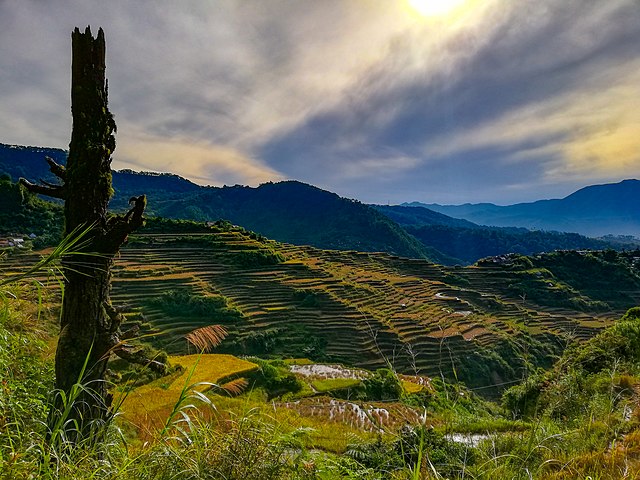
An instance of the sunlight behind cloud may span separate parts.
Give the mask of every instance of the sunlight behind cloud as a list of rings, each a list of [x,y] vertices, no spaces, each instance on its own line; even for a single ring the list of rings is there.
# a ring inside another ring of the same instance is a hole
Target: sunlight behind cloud
[[[630,62],[625,71],[621,69],[615,84],[605,85],[596,79],[583,89],[549,98],[545,101],[524,106],[483,125],[444,136],[425,145],[425,156],[433,159],[467,154],[472,151],[490,148],[513,148],[513,153],[503,160],[505,167],[542,159],[552,159],[545,172],[545,181],[550,182],[575,180],[590,181],[600,178],[635,177],[640,173],[640,103],[628,102],[640,81],[640,62]]]
[[[127,168],[158,172],[171,172],[188,178],[200,184],[227,185],[239,184],[256,185],[269,181],[283,180],[282,175],[256,160],[234,149],[180,137],[166,138],[140,133],[121,139],[115,152],[113,167],[117,169]]]

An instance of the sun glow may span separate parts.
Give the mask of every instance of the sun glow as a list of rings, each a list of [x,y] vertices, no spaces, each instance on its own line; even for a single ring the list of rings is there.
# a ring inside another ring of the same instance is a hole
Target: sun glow
[[[408,0],[410,7],[419,14],[425,17],[438,17],[447,15],[452,13],[467,3],[467,0]]]

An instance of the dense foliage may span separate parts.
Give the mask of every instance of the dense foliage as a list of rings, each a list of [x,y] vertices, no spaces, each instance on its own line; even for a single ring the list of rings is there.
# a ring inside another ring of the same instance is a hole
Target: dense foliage
[[[150,300],[150,304],[156,306],[169,315],[193,317],[206,317],[210,323],[218,323],[235,322],[242,318],[242,313],[238,310],[228,305],[228,299],[221,295],[199,295],[187,289],[181,289],[179,290],[170,290]]]
[[[255,357],[251,357],[251,361],[258,364],[259,369],[248,377],[250,384],[253,389],[262,389],[268,400],[289,393],[295,393],[302,390],[302,384],[298,378],[290,372],[284,362],[278,360],[272,361],[263,360]]]
[[[238,252],[232,256],[235,263],[243,267],[257,267],[275,265],[284,261],[284,257],[278,252],[267,249],[258,249],[254,250],[246,250]]]
[[[539,304],[573,309],[583,311],[607,311],[613,309],[626,309],[635,303],[633,292],[640,287],[640,250],[618,252],[608,249],[601,251],[559,251],[527,257],[515,254],[480,260],[477,265],[497,267],[509,272],[508,288],[514,293]]]
[[[554,418],[578,425],[587,417],[591,423],[596,419],[603,421],[606,415],[615,420],[616,426],[611,428],[619,429],[624,428],[624,418],[620,418],[620,412],[624,411],[627,416],[632,412],[629,405],[637,387],[640,362],[640,321],[638,315],[638,308],[633,308],[614,325],[608,328],[584,344],[574,344],[565,352],[554,368],[547,371],[539,370],[530,376],[521,384],[510,388],[503,394],[503,404],[512,415],[525,418],[547,415]]]
[[[534,266],[547,269],[552,272],[555,277],[593,299],[597,301],[605,302],[615,308],[622,308],[634,302],[627,292],[640,287],[640,250],[620,252],[609,249],[602,251],[564,251],[556,252],[546,255],[536,256],[532,258]]]
[[[512,253],[528,255],[556,250],[571,249],[604,249],[612,245],[604,241],[589,238],[573,233],[548,232],[511,228],[469,228],[453,227],[445,225],[425,225],[423,226],[405,226],[406,230],[424,243],[452,257],[459,259],[464,264],[470,264],[484,257]]]
[[[61,205],[39,199],[36,195],[30,193],[16,183],[12,182],[10,177],[6,174],[0,177],[0,235],[16,234],[23,235],[35,234],[38,238],[33,242],[36,247],[53,244],[60,241],[62,234],[62,209]]]

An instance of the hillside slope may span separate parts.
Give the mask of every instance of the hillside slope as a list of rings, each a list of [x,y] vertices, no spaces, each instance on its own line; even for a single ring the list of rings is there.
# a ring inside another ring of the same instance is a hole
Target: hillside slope
[[[223,347],[232,353],[251,353],[315,358],[374,368],[391,361],[400,371],[457,377],[476,387],[518,379],[524,366],[519,363],[521,345],[528,345],[532,363],[546,366],[570,339],[588,339],[628,308],[640,302],[640,278],[632,254],[609,253],[609,260],[593,256],[564,257],[542,256],[537,259],[515,257],[466,268],[446,268],[421,260],[413,260],[384,254],[334,251],[275,243],[236,228],[203,235],[141,234],[122,252],[114,282],[114,298],[120,303],[139,305],[147,322],[164,335],[157,338],[162,347],[179,350],[185,348],[178,336],[204,323],[224,322],[232,334]],[[180,314],[168,314],[167,304],[150,300],[155,296],[169,301],[168,291],[184,289],[196,298],[219,297],[219,309],[200,317],[189,315],[190,305],[173,305]],[[576,264],[576,275],[570,275],[572,264]],[[608,297],[615,288],[619,293]]]
[[[140,233],[132,236],[115,263],[112,299],[118,305],[129,305],[127,327],[137,325],[151,342],[173,354],[188,353],[184,335],[198,327],[220,322],[231,332],[221,349],[229,353],[306,357],[376,369],[390,362],[402,372],[457,378],[473,386],[482,387],[520,379],[523,369],[521,350],[525,344],[532,364],[547,367],[570,341],[588,339],[640,301],[639,252],[559,252],[529,258],[515,255],[490,258],[473,267],[443,267],[424,260],[403,258],[383,253],[324,250],[312,247],[278,243],[222,221],[211,227],[180,222],[154,220]],[[32,256],[7,257],[5,272],[33,263]]]
[[[239,186],[231,187],[202,187],[176,175],[168,174],[141,173],[125,170],[113,173],[114,195],[110,207],[119,210],[127,210],[129,198],[145,193],[148,199],[147,215],[155,215],[169,218],[208,221],[224,219],[280,241],[298,244],[307,244],[322,248],[347,249],[366,251],[383,251],[399,255],[449,263],[455,261],[432,248],[425,246],[388,218],[370,207],[309,185],[293,181],[265,184],[255,188]],[[66,163],[66,152],[59,149],[32,147],[19,147],[0,144],[0,173],[8,174],[15,180],[22,176],[32,181],[44,180],[54,181],[43,158],[49,156],[60,163]]]
[[[426,225],[435,226],[433,225],[470,229],[482,228],[480,226],[472,222],[462,219],[452,217],[438,212],[425,207],[417,206],[385,205],[373,205],[371,206],[402,226],[424,226]]]
[[[627,240],[620,239],[618,245],[611,242],[590,238],[574,233],[550,232],[537,230],[533,231],[522,227],[490,227],[478,225],[466,220],[458,219],[418,206],[375,206],[376,209],[398,223],[409,233],[426,245],[458,260],[459,264],[471,264],[484,257],[515,253],[529,255],[557,250],[576,249],[636,248]]]
[[[203,189],[196,195],[189,197],[189,206],[185,208],[185,201],[164,201],[154,208],[156,213],[167,218],[187,218],[197,220],[214,220],[222,218],[279,241],[302,245],[307,244],[322,248],[365,251],[383,251],[403,256],[443,261],[446,257],[424,246],[394,222],[372,208],[359,202],[342,198],[337,195],[296,181],[261,184],[256,188],[240,186],[216,188],[212,187]]]
[[[415,202],[406,205],[425,207],[443,214],[485,225],[500,226],[515,226],[538,229],[580,233],[589,236],[602,236],[607,234],[640,236],[640,205],[637,200],[640,196],[640,180],[628,179],[618,183],[587,186],[562,199],[545,200],[529,203],[523,203],[507,206],[500,206],[488,203],[478,204],[452,205],[424,204]]]
[[[300,182],[292,181],[265,184],[255,188],[241,186],[225,187],[202,187],[176,175],[125,170],[113,173],[115,195],[110,207],[120,210],[128,209],[128,199],[144,192],[148,198],[147,214],[170,218],[209,221],[225,219],[279,241],[297,244],[307,244],[322,248],[368,251],[382,251],[407,257],[424,258],[443,264],[470,264],[483,257],[511,253],[531,254],[558,249],[572,249],[635,248],[626,240],[598,241],[570,234],[531,232],[523,228],[488,228],[421,207],[395,206],[368,206]],[[0,145],[0,170],[14,178],[25,176],[33,181],[40,179],[54,181],[43,160],[46,154],[62,164],[66,162],[66,151],[57,149]],[[602,203],[609,206],[605,213],[615,220],[635,188],[630,180],[628,193],[617,201],[601,202],[600,188],[592,187],[582,190],[564,200],[574,205],[563,219],[568,222],[579,214],[581,204]],[[484,204],[455,207],[469,214],[481,208],[496,215],[505,207]],[[557,201],[542,201],[534,205],[550,205]],[[608,220],[600,218],[599,223],[606,226]],[[549,207],[556,215],[560,209]]]
[[[209,233],[187,234],[190,225],[184,222],[154,221],[141,233],[132,237],[116,261],[112,297],[116,303],[130,306],[128,326],[137,324],[154,344],[173,353],[187,353],[183,335],[201,326],[220,322],[231,332],[221,349],[230,353],[303,357],[375,368],[390,362],[402,372],[458,378],[473,386],[485,386],[519,379],[523,368],[520,349],[527,344],[531,363],[546,367],[571,339],[587,339],[620,315],[623,310],[640,302],[640,281],[636,257],[640,252],[543,255],[531,258],[517,256],[499,257],[468,268],[447,268],[422,260],[392,256],[388,254],[324,250],[278,243],[224,222],[206,229]],[[5,267],[10,269],[28,263],[30,257],[8,257]]]

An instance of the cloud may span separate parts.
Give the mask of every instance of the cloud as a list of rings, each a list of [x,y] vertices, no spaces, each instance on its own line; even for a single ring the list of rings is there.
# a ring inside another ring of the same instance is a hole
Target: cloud
[[[97,0],[52,0],[47,2],[25,0],[0,2],[0,56],[2,60],[0,100],[13,89],[26,93],[54,89],[56,100],[38,101],[24,98],[11,103],[14,113],[24,118],[24,122],[11,128],[12,120],[0,113],[0,137],[18,143],[46,142],[61,146],[68,142],[70,32],[76,26],[103,26],[107,40],[107,74],[110,84],[110,102],[117,121],[133,125],[152,135],[166,136],[181,135],[243,151],[249,155],[276,134],[292,129],[306,118],[339,102],[339,92],[348,86],[358,74],[378,60],[390,37],[408,21],[408,16],[393,1],[385,5],[373,0],[364,0],[357,5],[339,0],[308,2],[273,0],[262,2],[223,0],[212,2],[191,1],[171,2],[113,0],[107,9]],[[57,116],[56,129],[52,130],[33,112],[36,108]],[[121,128],[121,137],[126,138],[128,132]]]
[[[634,94],[640,81],[640,61],[632,61],[615,71],[615,81],[607,74],[603,73],[584,82],[580,87],[535,103],[531,102],[507,112],[491,121],[438,139],[425,145],[424,157],[444,158],[483,148],[505,146],[511,146],[512,150],[504,157],[504,163],[513,164],[544,158],[551,159],[545,174],[547,181],[556,181],[565,177],[587,180],[609,175],[613,177],[640,173],[640,101]]]
[[[409,156],[397,154],[393,152],[387,152],[385,156],[382,154],[386,152],[377,152],[370,156],[361,157],[344,162],[344,167],[338,172],[338,177],[346,180],[355,179],[382,177],[387,181],[393,181],[404,175],[407,170],[412,170],[418,163],[418,159]]]
[[[404,1],[381,2],[377,0],[304,2],[296,0],[234,0],[165,2],[113,0],[106,9],[98,0],[0,0],[0,142],[66,146],[70,131],[69,99],[70,33],[74,26],[103,26],[106,33],[110,104],[119,127],[116,161],[156,170],[183,168],[179,173],[213,183],[297,178],[360,199],[438,200],[520,199],[563,191],[581,181],[638,175],[637,152],[637,46],[640,41],[640,11],[635,0],[588,2],[581,0],[470,0],[450,17],[425,19],[414,15]]]
[[[117,169],[128,168],[139,170],[166,172],[175,173],[188,178],[200,184],[255,185],[269,181],[283,180],[282,175],[255,159],[251,158],[232,148],[210,144],[180,136],[168,138],[155,136],[143,133],[137,133],[118,140],[118,145],[114,155],[113,167]]]
[[[473,18],[434,36],[431,25],[408,31],[396,38],[387,57],[365,74],[334,108],[323,112],[265,145],[262,155],[283,172],[304,175],[304,167],[292,160],[305,156],[307,169],[319,166],[314,176],[332,184],[339,175],[353,170],[340,160],[346,151],[335,146],[349,143],[352,157],[368,158],[371,152],[395,151],[398,158],[412,158],[416,161],[396,181],[404,195],[425,196],[424,185],[429,183],[431,199],[449,197],[453,184],[462,186],[456,194],[471,201],[526,192],[538,196],[542,190],[559,192],[580,181],[639,175],[637,148],[637,90],[639,66],[636,51],[640,36],[640,12],[631,1],[603,2],[488,2]],[[349,187],[361,197],[370,196],[373,190],[383,195],[395,196],[396,192],[371,183],[365,174],[361,183]]]

